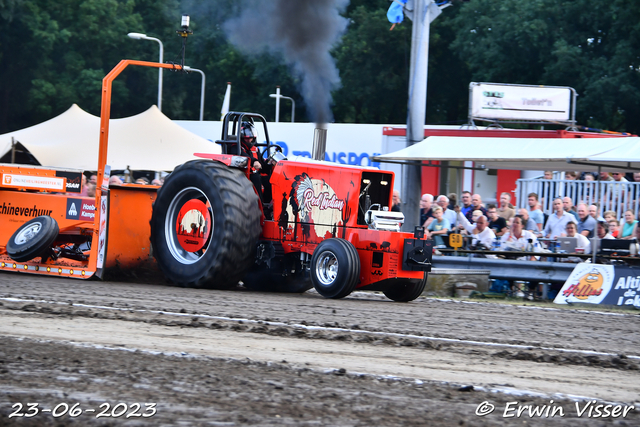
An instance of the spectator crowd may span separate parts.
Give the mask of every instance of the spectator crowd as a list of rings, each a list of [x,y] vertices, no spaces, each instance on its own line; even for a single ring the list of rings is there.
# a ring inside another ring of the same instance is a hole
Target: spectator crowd
[[[507,192],[500,193],[497,204],[484,204],[480,195],[463,191],[459,198],[454,194],[434,196],[430,194],[423,194],[420,200],[420,224],[427,235],[434,239],[436,248],[448,247],[448,235],[455,231],[467,236],[468,246],[472,249],[497,250],[517,250],[541,252],[553,246],[558,239],[565,237],[574,237],[576,253],[591,253],[591,238],[608,239],[640,240],[640,229],[635,212],[629,209],[624,210],[622,206],[629,206],[629,201],[640,200],[640,186],[624,185],[630,181],[640,182],[640,173],[629,174],[628,180],[623,172],[602,172],[598,178],[602,181],[614,181],[620,184],[611,186],[596,199],[589,185],[580,187],[580,191],[566,182],[549,182],[545,194],[554,196],[549,198],[551,209],[547,214],[542,207],[541,196],[533,191],[527,195],[526,208],[516,209],[511,202],[511,194]],[[594,181],[595,175],[586,173],[582,176],[575,172],[565,172],[565,181]],[[600,207],[606,199],[606,206],[619,206],[621,214],[609,209],[601,214]],[[547,171],[543,177],[550,181],[553,177],[553,172]]]
[[[150,181],[145,177],[141,177],[134,180],[131,178],[131,174],[125,172],[125,174],[121,175],[114,174],[109,177],[109,185],[121,185],[125,183],[131,183],[141,185],[147,185],[162,186],[164,182],[164,178],[156,178]],[[81,175],[82,182],[81,189],[80,197],[95,197],[97,182],[97,172],[89,172]]]

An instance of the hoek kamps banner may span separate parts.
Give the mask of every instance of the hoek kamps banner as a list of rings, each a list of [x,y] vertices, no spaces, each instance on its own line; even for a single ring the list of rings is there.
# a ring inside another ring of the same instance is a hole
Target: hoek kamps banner
[[[581,263],[577,265],[554,300],[555,304],[580,303],[587,303],[618,306],[633,306],[640,309],[640,267],[620,266]]]

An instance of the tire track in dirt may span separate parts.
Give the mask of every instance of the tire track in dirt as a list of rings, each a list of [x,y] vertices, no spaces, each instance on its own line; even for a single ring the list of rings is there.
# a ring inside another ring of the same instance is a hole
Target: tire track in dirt
[[[492,402],[499,408],[514,400],[539,405],[549,404],[550,399],[567,408],[574,404],[557,393],[632,403],[637,400],[639,331],[639,315],[631,313],[603,313],[585,310],[476,303],[421,298],[409,304],[394,304],[378,294],[358,292],[343,300],[326,300],[311,292],[299,295],[185,289],[159,285],[72,280],[0,273],[0,380],[6,385],[0,401],[13,402],[23,398],[61,401],[54,389],[87,402],[84,390],[92,397],[140,399],[148,395],[163,401],[164,416],[158,418],[158,425],[195,424],[205,420],[223,423],[270,425],[424,425],[427,420],[440,425],[512,425],[498,414],[479,419],[473,412],[482,401]],[[567,409],[567,417],[553,420],[552,425],[601,425],[601,420],[578,418]],[[639,425],[640,411],[635,411],[619,425]],[[528,425],[550,425],[549,420],[526,419]],[[215,380],[203,375],[215,366]],[[58,354],[53,363],[49,363],[50,354]],[[523,397],[518,390],[533,391]],[[68,384],[69,375],[78,379]],[[128,350],[116,351],[99,346]]]
[[[628,314],[595,312],[571,309],[541,309],[529,306],[486,303],[467,303],[421,298],[409,304],[394,303],[379,295],[360,292],[342,300],[326,300],[311,292],[299,295],[262,293],[242,291],[217,291],[179,288],[149,284],[86,281],[6,274],[0,280],[0,296],[70,302],[80,304],[114,306],[133,309],[178,312],[306,325],[352,329],[365,329],[371,331],[529,346],[562,348],[621,354],[635,354],[640,345],[640,317],[633,311]]]

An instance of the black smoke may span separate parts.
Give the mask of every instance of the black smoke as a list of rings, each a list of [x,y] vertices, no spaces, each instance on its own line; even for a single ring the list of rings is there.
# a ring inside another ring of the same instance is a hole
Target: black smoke
[[[228,21],[223,25],[231,43],[247,54],[268,51],[282,54],[286,62],[291,65],[295,74],[301,81],[301,90],[310,116],[317,123],[327,123],[332,120],[331,107],[331,91],[339,87],[340,81],[339,74],[334,61],[330,54],[330,49],[337,43],[347,27],[347,19],[339,15],[348,6],[349,0],[244,0],[241,15]]]

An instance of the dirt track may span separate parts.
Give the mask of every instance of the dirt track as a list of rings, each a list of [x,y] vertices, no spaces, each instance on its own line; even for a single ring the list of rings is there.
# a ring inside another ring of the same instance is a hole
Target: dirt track
[[[640,318],[637,312],[609,313],[562,308],[420,299],[408,304],[394,303],[372,293],[357,293],[343,300],[326,300],[312,292],[301,295],[183,289],[160,285],[68,280],[6,273],[0,275],[0,424],[35,425],[122,423],[125,416],[96,418],[95,412],[57,418],[42,412],[31,418],[9,417],[19,403],[38,402],[44,410],[80,402],[79,408],[100,410],[102,404],[158,402],[155,416],[128,418],[129,425],[520,425],[600,425],[604,419],[577,415],[576,396],[630,406],[626,417],[606,418],[618,425],[640,426]],[[503,417],[507,401],[543,410],[556,408],[556,416],[547,419],[537,416]],[[495,406],[495,412],[481,417],[475,413],[484,401]],[[587,401],[577,399],[580,409]]]

